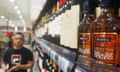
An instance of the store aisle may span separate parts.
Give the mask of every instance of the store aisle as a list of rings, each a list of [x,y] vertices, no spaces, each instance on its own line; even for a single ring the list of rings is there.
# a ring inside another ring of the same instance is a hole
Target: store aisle
[[[28,72],[44,72],[42,71],[41,71],[39,62],[40,62],[39,58],[39,54],[35,51],[34,51],[32,47],[31,49],[31,45],[27,44],[24,45],[24,46],[29,49],[33,52],[34,60],[34,64],[32,70],[28,70]]]
[[[32,71],[33,72],[42,72],[39,64],[39,56],[38,52],[34,51],[33,50],[34,58],[34,65]]]

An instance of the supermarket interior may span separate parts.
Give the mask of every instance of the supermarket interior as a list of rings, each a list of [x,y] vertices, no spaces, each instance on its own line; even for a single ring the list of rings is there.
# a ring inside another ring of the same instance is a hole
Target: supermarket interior
[[[0,72],[120,72],[120,34],[119,36],[120,30],[120,0],[0,0]]]

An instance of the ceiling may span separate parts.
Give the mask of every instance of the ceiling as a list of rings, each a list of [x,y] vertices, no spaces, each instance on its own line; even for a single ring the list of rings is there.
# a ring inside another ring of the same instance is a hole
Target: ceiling
[[[11,26],[16,27],[14,26],[24,27],[26,26],[32,28],[32,23],[33,25],[36,19],[37,19],[40,12],[43,8],[44,4],[45,4],[46,0],[15,0],[15,2],[10,2],[10,0],[0,0],[0,16],[4,16],[2,15],[6,16],[6,17],[2,19],[1,17],[0,20],[0,26],[6,26],[7,24],[7,20],[9,20],[9,21],[8,25]],[[18,8],[19,9],[14,9],[14,8],[17,4]],[[17,10],[20,10],[20,13],[18,14],[17,15]],[[21,17],[18,16],[22,15],[21,16]],[[11,21],[13,22],[10,22]]]

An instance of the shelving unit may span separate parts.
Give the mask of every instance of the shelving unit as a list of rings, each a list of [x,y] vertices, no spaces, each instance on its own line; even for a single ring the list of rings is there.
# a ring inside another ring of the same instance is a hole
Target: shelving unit
[[[59,8],[55,13],[51,11],[54,11],[54,7],[53,7],[55,4],[57,8],[57,2],[54,2],[56,3],[52,5],[50,9],[43,9],[40,16],[39,17],[36,21],[36,23],[33,28],[33,29],[36,33],[39,36],[38,31],[41,26],[42,29],[42,25],[47,25],[48,27],[47,29],[46,27],[47,34],[44,36],[47,36],[47,38],[42,37],[40,38],[36,38],[35,41],[36,45],[38,45],[37,48],[39,50],[42,50],[39,48],[42,48],[43,52],[43,54],[47,55],[49,63],[52,59],[53,64],[54,62],[57,66],[58,65],[59,70],[56,72],[120,72],[120,68],[113,66],[105,64],[107,63],[102,62],[97,59],[91,57],[91,58],[84,57],[84,56],[78,53],[78,49],[77,45],[78,45],[77,41],[78,41],[77,35],[78,25],[83,18],[83,4],[84,0],[66,0],[66,3],[65,3],[60,7]],[[52,39],[51,35],[52,36],[54,37],[55,35],[59,35],[59,40],[57,39]],[[99,1],[100,0],[94,0],[96,4],[95,5],[97,9],[99,2]],[[60,26],[62,28],[59,30],[56,26]],[[69,50],[73,48],[77,51],[71,51],[71,50]],[[53,27],[50,27],[48,26],[52,24]],[[45,7],[48,7],[47,3]],[[51,64],[50,62],[48,65]],[[52,31],[49,30],[53,29],[52,30]],[[62,31],[60,32],[59,32],[60,30]],[[56,42],[55,44],[53,43]],[[49,1],[48,3],[50,3]],[[56,30],[58,29],[58,31]],[[38,51],[40,52],[42,51]],[[97,13],[96,14],[97,16]]]
[[[68,50],[62,47],[60,47],[43,39],[38,40],[40,39],[36,39],[36,43],[41,46],[42,49],[44,53],[46,53],[59,67],[63,72],[71,72],[72,71],[74,66],[75,66],[76,54],[77,53]]]
[[[43,52],[49,56],[49,58],[53,60],[55,64],[56,63],[58,66],[58,68],[64,72],[78,72],[76,71],[80,72],[78,71],[83,72],[98,72],[96,71],[101,72],[120,72],[120,68],[119,68],[105,64],[105,63],[98,61],[92,58],[86,58],[81,55],[78,55],[76,52],[72,51],[68,50],[70,49],[66,49],[60,46],[54,44],[50,42],[43,39],[36,38],[35,43],[37,44],[35,45],[39,45],[36,47],[40,50],[39,47],[42,48]],[[76,60],[77,57],[77,62]],[[42,51],[38,51],[40,52]]]

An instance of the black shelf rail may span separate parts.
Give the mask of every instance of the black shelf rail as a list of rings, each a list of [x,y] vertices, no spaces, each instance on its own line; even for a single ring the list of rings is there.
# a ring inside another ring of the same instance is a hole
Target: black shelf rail
[[[63,72],[72,72],[73,69],[76,61],[75,62],[76,58],[76,53],[63,48],[63,47],[58,46],[43,39],[36,39],[36,43],[39,44],[43,51],[45,53],[56,63]]]
[[[82,55],[79,55],[75,53],[76,52],[70,50],[54,44],[48,41],[43,39],[38,39],[38,37],[35,41],[43,50],[43,52],[47,54],[59,67],[63,72],[74,72],[78,71],[85,72],[120,72],[120,68],[108,65],[104,63],[99,61],[92,58],[87,58]],[[77,60],[76,62],[76,58],[77,56]]]

